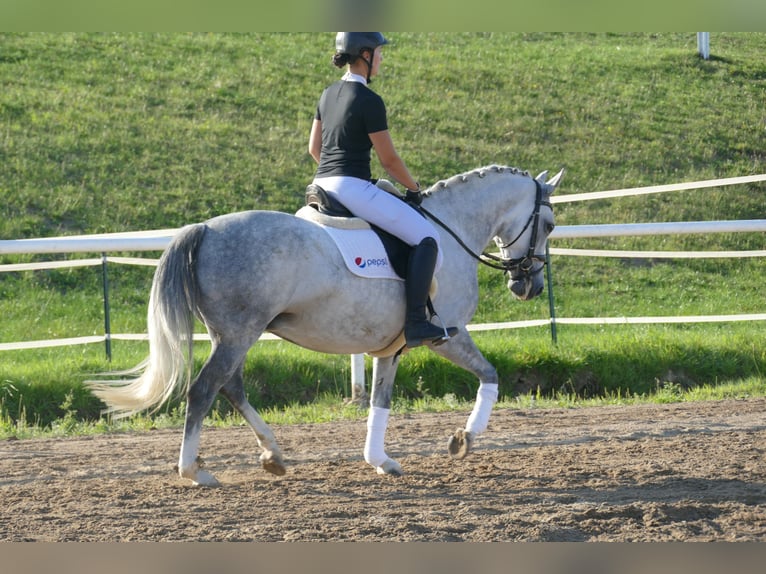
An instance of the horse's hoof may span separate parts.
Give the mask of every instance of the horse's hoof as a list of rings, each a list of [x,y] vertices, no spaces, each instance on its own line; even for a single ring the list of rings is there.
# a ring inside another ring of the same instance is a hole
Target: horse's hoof
[[[204,470],[200,470],[196,472],[196,476],[192,481],[194,486],[207,487],[220,487],[221,485],[219,481],[210,473]]]
[[[453,458],[462,459],[470,453],[474,438],[473,433],[459,428],[449,440],[448,445],[448,452]]]
[[[376,468],[377,474],[382,475],[388,475],[392,476],[399,477],[403,475],[403,471],[399,463],[392,459],[388,459],[380,466]]]
[[[286,474],[286,468],[281,458],[275,455],[271,454],[268,456],[261,455],[261,459],[262,468],[268,472],[275,475],[282,476]]]
[[[192,465],[183,468],[177,465],[175,468],[181,478],[190,480],[194,486],[209,487],[218,487],[222,485],[219,482],[214,476],[213,474],[203,469],[204,462],[202,458],[198,456]]]

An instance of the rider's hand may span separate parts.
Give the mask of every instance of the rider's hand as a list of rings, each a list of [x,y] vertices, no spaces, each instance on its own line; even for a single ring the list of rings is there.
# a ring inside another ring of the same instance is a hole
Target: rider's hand
[[[420,192],[420,185],[418,184],[416,190],[407,189],[405,196],[405,201],[415,206],[420,206],[423,198]]]

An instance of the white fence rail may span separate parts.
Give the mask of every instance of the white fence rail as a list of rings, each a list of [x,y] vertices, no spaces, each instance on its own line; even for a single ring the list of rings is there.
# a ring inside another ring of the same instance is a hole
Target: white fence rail
[[[0,254],[80,253],[134,251],[163,251],[178,230],[164,230],[153,236],[141,237],[119,233],[101,235],[97,238],[71,237],[43,238],[16,240],[0,240]],[[560,239],[630,236],[740,232],[766,232],[766,218],[755,220],[741,220],[619,224],[565,225],[557,226],[550,236],[551,240]],[[0,271],[21,270],[8,268],[0,265]],[[78,266],[78,261],[74,260],[71,266]],[[63,262],[55,262],[60,266],[64,267]]]
[[[104,265],[108,262],[139,265],[156,265],[157,259],[117,257],[106,256],[106,252],[135,251],[163,251],[178,229],[162,230],[15,240],[0,240],[0,254],[83,253],[94,252],[103,253],[101,258],[61,261],[0,265],[0,272],[39,270],[69,267]],[[746,220],[557,226],[550,239],[679,234],[738,232],[766,232],[766,219]],[[478,331],[529,327],[553,324],[626,324],[649,323],[685,323],[766,320],[766,314],[660,317],[559,318],[469,325],[467,330]],[[560,196],[552,197],[553,203],[560,203],[714,187],[766,181],[766,174],[742,177]],[[766,250],[739,251],[688,252],[587,250],[550,248],[550,255],[577,256],[667,258],[725,258],[766,256]],[[85,344],[115,340],[146,340],[146,334],[110,334],[107,323],[105,335],[22,342],[0,343],[0,351]],[[359,355],[352,359],[352,377],[358,377]],[[208,340],[207,334],[195,334],[195,340]],[[264,334],[263,339],[277,339],[276,335]]]

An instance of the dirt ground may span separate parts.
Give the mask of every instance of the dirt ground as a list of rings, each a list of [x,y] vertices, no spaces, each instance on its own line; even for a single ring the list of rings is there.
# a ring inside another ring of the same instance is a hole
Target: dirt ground
[[[451,460],[445,451],[449,435],[464,424],[468,413],[401,415],[391,416],[387,452],[404,466],[404,477],[379,476],[362,460],[365,421],[273,427],[290,468],[284,477],[270,476],[258,465],[255,440],[248,427],[204,430],[200,454],[223,485],[214,489],[194,488],[173,472],[181,440],[181,429],[81,438],[0,441],[0,541],[766,541],[766,398],[699,403],[562,409],[494,410],[488,431],[477,440],[474,451],[465,460]]]

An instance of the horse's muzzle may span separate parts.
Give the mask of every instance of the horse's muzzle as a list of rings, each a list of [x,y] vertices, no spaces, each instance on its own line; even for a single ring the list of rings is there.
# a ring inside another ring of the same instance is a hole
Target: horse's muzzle
[[[515,281],[509,281],[509,288],[516,297],[522,298],[526,294],[527,288],[526,281],[522,280]]]
[[[519,277],[509,277],[508,287],[514,296],[521,300],[529,300],[538,296],[542,293],[544,286],[543,275],[539,271]]]

